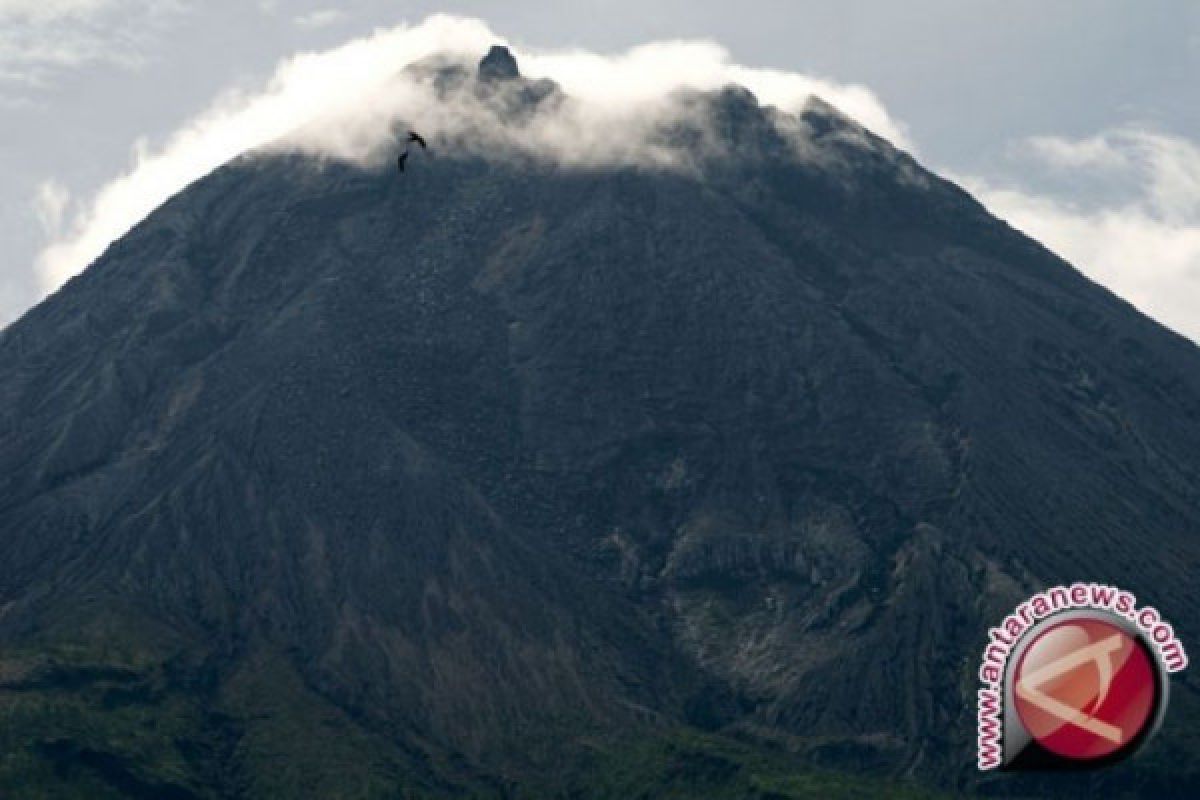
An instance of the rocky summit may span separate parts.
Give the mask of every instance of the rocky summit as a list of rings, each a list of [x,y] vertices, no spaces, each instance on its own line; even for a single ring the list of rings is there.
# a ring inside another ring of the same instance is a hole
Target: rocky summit
[[[954,793],[1195,796],[1197,682],[1176,677],[1166,728],[1142,757],[1074,782],[982,780],[974,770],[976,668],[988,628],[1035,589],[1078,578],[1119,584],[1165,609],[1184,641],[1200,642],[1200,352],[998,219],[965,193],[818,100],[791,116],[734,87],[700,94],[660,141],[688,155],[686,168],[623,165],[575,167],[431,145],[404,173],[284,153],[248,153],[167,201],[68,285],[0,334],[0,796],[116,798],[763,798],[919,796]],[[435,69],[441,92],[510,93],[513,103],[491,103],[498,124],[529,124],[558,87],[525,80],[502,47],[473,70]]]

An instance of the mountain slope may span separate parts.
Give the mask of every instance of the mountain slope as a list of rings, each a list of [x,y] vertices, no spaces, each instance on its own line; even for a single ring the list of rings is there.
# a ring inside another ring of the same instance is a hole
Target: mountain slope
[[[679,150],[706,136],[717,146],[690,151],[685,167],[561,167],[533,158],[498,159],[438,147],[404,174],[280,154],[239,158],[175,197],[0,338],[0,674],[0,711],[8,720],[0,782],[149,797],[389,796],[399,784],[430,795],[545,796],[551,789],[588,795],[627,767],[700,776],[707,790],[805,797],[797,778],[761,778],[801,762],[950,781],[972,763],[974,662],[988,626],[1036,586],[1079,577],[1119,583],[1165,609],[1186,641],[1200,633],[1192,578],[1199,562],[1200,354],[910,160],[818,101],[790,120],[735,88],[692,98],[701,114],[662,135]],[[497,115],[535,115],[556,90],[489,67],[479,82],[459,69],[436,73],[452,92],[510,86]],[[1094,785],[1145,790],[1162,770],[1141,759]],[[1195,756],[1188,739],[1163,735],[1160,751]],[[1176,705],[1195,705],[1193,684],[1183,683]],[[697,793],[660,784],[648,796]]]

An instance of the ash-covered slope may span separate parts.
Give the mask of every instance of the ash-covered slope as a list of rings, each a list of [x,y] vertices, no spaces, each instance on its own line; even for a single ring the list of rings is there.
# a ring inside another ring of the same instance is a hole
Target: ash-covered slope
[[[1041,584],[1081,578],[1114,582],[1154,600],[1189,638],[1200,637],[1194,578],[1200,559],[1200,353],[985,212],[974,200],[817,101],[791,119],[735,88],[690,99],[697,113],[661,134],[686,166],[563,168],[531,157],[485,158],[438,147],[404,174],[282,155],[248,157],[222,168],[174,198],[0,338],[0,781],[101,797],[395,797],[399,786],[421,795],[570,796],[807,796],[787,772],[803,761],[946,781],[972,764],[974,666],[987,626]],[[526,82],[495,53],[481,76],[438,70],[442,90],[482,92],[501,124],[520,124],[562,98],[551,84]],[[1095,778],[1093,786],[1151,791],[1171,759],[1173,787],[1195,785],[1193,738],[1163,736],[1150,756]],[[1194,684],[1179,682],[1172,715],[1192,713]]]

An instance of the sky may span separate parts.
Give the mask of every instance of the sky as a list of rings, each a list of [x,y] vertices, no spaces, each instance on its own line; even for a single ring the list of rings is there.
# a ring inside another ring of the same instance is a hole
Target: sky
[[[556,78],[600,109],[674,85],[734,80],[748,84],[765,101],[793,107],[799,94],[814,91],[974,193],[990,208],[1165,325],[1200,341],[1200,59],[1200,3],[1183,0],[973,0],[843,0],[837,3],[794,0],[541,2],[393,2],[346,0],[337,5],[286,0],[0,0],[0,305],[0,325],[6,325],[81,268],[154,206],[235,153],[273,138],[318,110],[384,98],[378,76],[433,47],[481,49],[494,38],[513,45],[524,71]]]

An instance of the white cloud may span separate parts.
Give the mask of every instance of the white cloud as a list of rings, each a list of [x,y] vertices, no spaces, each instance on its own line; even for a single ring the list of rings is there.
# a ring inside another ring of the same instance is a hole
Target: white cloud
[[[134,153],[134,166],[77,208],[65,231],[42,251],[36,264],[46,291],[52,290],[96,258],[106,246],[177,191],[238,154],[281,140],[287,146],[326,156],[369,162],[378,160],[392,143],[391,129],[398,118],[418,119],[421,132],[442,137],[466,137],[483,147],[501,142],[577,164],[655,156],[634,133],[675,109],[662,101],[669,93],[682,88],[707,89],[731,83],[745,84],[764,102],[796,111],[813,91],[901,145],[908,145],[904,131],[867,89],[779,71],[755,69],[734,64],[725,50],[709,42],[660,42],[615,55],[513,49],[526,76],[554,78],[572,98],[562,113],[550,114],[533,130],[514,131],[479,123],[478,106],[437,100],[427,84],[401,77],[402,67],[438,52],[473,62],[493,43],[506,43],[481,21],[437,15],[416,26],[387,29],[324,52],[298,54],[280,64],[262,92],[229,92],[157,148],[143,147]]]
[[[51,241],[38,256],[37,267],[44,289],[50,291],[95,259],[105,247],[177,191],[233,157],[256,148],[289,146],[319,155],[372,163],[390,151],[393,126],[399,118],[417,121],[417,128],[443,141],[468,134],[478,146],[522,147],[575,165],[657,157],[642,135],[668,114],[684,113],[680,106],[663,100],[680,88],[710,89],[734,82],[749,87],[763,103],[794,111],[814,92],[903,148],[912,149],[905,130],[868,89],[798,74],[735,65],[726,50],[708,41],[656,41],[615,55],[513,48],[525,76],[553,78],[573,100],[516,139],[511,132],[479,123],[477,107],[435,99],[428,85],[400,77],[404,66],[438,52],[473,61],[493,43],[507,43],[479,20],[437,15],[416,26],[384,29],[331,50],[299,54],[282,62],[260,92],[230,91],[160,144],[136,143],[132,167],[91,197],[75,201],[61,184],[51,181],[40,185],[33,205]],[[1093,277],[1164,323],[1200,340],[1200,151],[1195,143],[1149,130],[1124,128],[1081,139],[1047,136],[1031,138],[1012,150],[1022,167],[1013,174],[1053,174],[1073,184],[1100,174],[1121,193],[1085,206],[1021,185],[1002,185],[972,177],[958,178],[994,212],[1047,245]]]
[[[29,89],[47,86],[62,71],[87,65],[108,64],[126,68],[138,67],[144,63],[144,52],[165,26],[181,10],[183,0],[0,0],[0,97],[10,100],[26,98]]]
[[[1021,187],[998,186],[978,179],[959,178],[991,211],[1054,250],[1088,275],[1159,321],[1200,342],[1200,147],[1188,140],[1144,130],[1127,128],[1076,141],[1046,137],[1035,139],[1022,149],[1036,161],[1058,170],[1106,170],[1119,176],[1127,189],[1124,198],[1103,206],[1087,208],[1053,196],[1040,195]]]
[[[252,95],[234,90],[222,96],[207,110],[176,131],[160,148],[152,149],[142,141],[134,145],[133,167],[101,188],[96,195],[82,205],[67,227],[67,231],[40,252],[36,265],[43,287],[49,292],[90,263],[112,242],[172,195],[235,156],[277,139],[323,112],[335,114],[341,109],[376,109],[367,99],[395,76],[406,64],[440,51],[477,53],[496,38],[479,22],[437,16],[419,27],[385,30],[322,53],[303,53],[281,63],[263,91]]]
[[[1037,157],[1052,166],[1069,169],[1088,168],[1114,169],[1128,166],[1127,154],[1123,149],[1117,146],[1106,136],[1094,136],[1086,139],[1072,140],[1054,136],[1039,136],[1026,139],[1017,149]]]
[[[436,100],[427,84],[398,78],[404,66],[438,52],[473,61],[493,43],[507,43],[480,21],[437,15],[416,26],[384,29],[331,50],[299,54],[282,62],[260,92],[230,91],[160,144],[136,143],[131,168],[89,198],[73,199],[63,185],[50,180],[39,187],[33,205],[50,240],[36,261],[44,290],[50,291],[95,259],[105,247],[177,191],[237,155],[256,148],[287,146],[316,154],[371,163],[391,151],[391,131],[398,118],[415,120],[418,128],[443,142],[465,133],[476,138],[476,146],[520,146],[574,165],[656,157],[640,133],[681,108],[663,100],[679,88],[710,89],[734,82],[749,87],[763,103],[794,111],[814,92],[900,146],[912,150],[906,131],[868,89],[798,74],[734,64],[727,51],[710,41],[656,41],[615,55],[513,48],[525,76],[553,78],[573,101],[516,140],[496,126],[480,125],[476,107]],[[958,179],[997,214],[1055,250],[1092,277],[1164,323],[1200,340],[1200,149],[1194,142],[1147,130],[1123,127],[1086,138],[1034,137],[1013,148],[1021,176],[1054,175],[1073,186],[1104,175],[1109,195],[1089,193],[1086,207],[1055,194],[969,177]]]
[[[127,68],[140,66],[145,62],[139,48],[119,45],[129,45],[134,37],[130,32],[113,31],[106,33],[95,27],[78,28],[72,25],[56,26],[51,32],[37,27],[16,25],[0,30],[0,84],[28,88],[41,88],[49,84],[55,75],[63,70],[90,64],[102,63]]]
[[[79,18],[91,15],[113,4],[119,0],[0,0],[0,21],[23,20],[41,23],[66,18]]]
[[[55,180],[47,180],[40,183],[35,194],[34,209],[35,213],[45,233],[53,237],[61,234],[64,217],[71,196],[67,189]]]
[[[594,105],[615,106],[653,102],[677,88],[712,89],[731,84],[742,85],[754,92],[761,102],[787,110],[798,110],[811,95],[817,95],[902,149],[914,150],[904,126],[891,117],[882,104],[868,88],[856,85],[846,85],[801,74],[734,64],[728,51],[715,42],[675,40],[645,44],[615,56],[578,51],[520,53],[522,71],[534,77],[550,77],[562,85],[567,94]]]
[[[1102,171],[1123,180],[1132,188],[1143,192],[1141,202],[1151,208],[1159,218],[1175,222],[1187,222],[1200,219],[1200,148],[1189,140],[1129,126],[1080,140],[1070,140],[1059,137],[1035,137],[1027,141],[1023,148],[1027,154],[1056,169]]]
[[[343,19],[345,15],[343,11],[336,9],[319,9],[292,18],[296,26],[307,29],[314,29],[327,27],[338,22]]]

